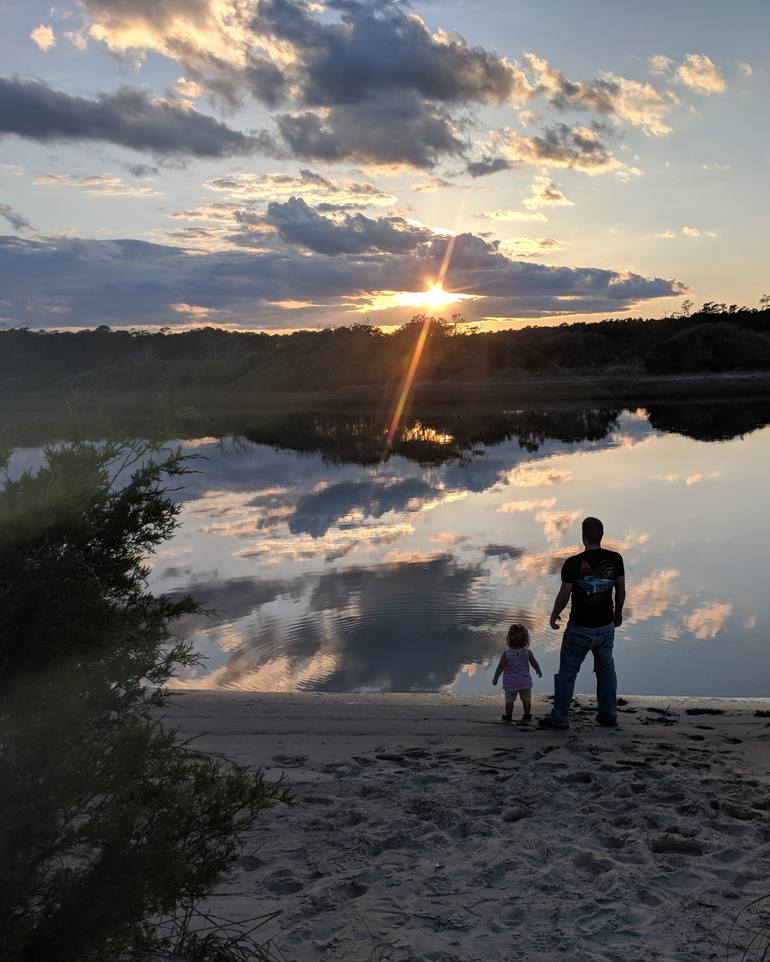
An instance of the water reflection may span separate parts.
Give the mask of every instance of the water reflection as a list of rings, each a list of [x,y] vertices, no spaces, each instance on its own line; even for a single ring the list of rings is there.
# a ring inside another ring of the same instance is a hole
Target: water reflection
[[[651,426],[659,430],[679,433],[692,438],[705,441],[721,441],[744,436],[770,423],[770,401],[756,400],[751,402],[715,403],[657,403],[646,407]]]
[[[208,658],[204,668],[180,684],[260,690],[415,690],[490,691],[490,668],[510,620],[527,622],[547,678],[556,668],[559,637],[546,626],[562,560],[576,549],[580,517],[595,513],[604,519],[609,545],[626,554],[629,601],[617,647],[621,686],[627,692],[766,696],[770,687],[767,641],[770,613],[763,577],[769,528],[765,509],[764,473],[770,450],[770,403],[744,405],[657,405],[648,412],[608,409],[449,414],[407,421],[392,453],[382,460],[386,418],[307,416],[231,438],[198,438],[183,444],[205,458],[177,496],[182,500],[182,528],[154,561],[150,584],[155,591],[193,594],[211,610],[208,617],[187,618],[178,628]],[[35,463],[35,451],[17,451],[11,470]],[[583,690],[593,687],[589,665],[578,683]]]

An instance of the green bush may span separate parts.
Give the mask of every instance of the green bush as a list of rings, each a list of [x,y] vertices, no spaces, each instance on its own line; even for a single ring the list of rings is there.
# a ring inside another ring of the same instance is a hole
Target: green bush
[[[196,662],[190,647],[172,637],[170,625],[177,616],[197,609],[191,598],[173,602],[146,591],[146,556],[175,530],[178,509],[166,490],[169,481],[189,471],[185,460],[174,454],[159,460],[148,446],[76,444],[47,449],[43,467],[6,483],[0,494],[0,761],[0,955],[4,962],[110,962],[131,953],[147,953],[161,940],[153,921],[205,895],[225,874],[245,833],[260,810],[288,796],[260,775],[195,752],[162,725],[159,711],[169,696],[163,686],[177,668]]]

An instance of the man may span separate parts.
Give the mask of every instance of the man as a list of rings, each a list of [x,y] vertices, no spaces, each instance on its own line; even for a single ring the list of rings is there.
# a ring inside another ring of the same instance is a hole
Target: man
[[[602,521],[589,516],[582,523],[582,538],[585,550],[565,561],[561,570],[562,584],[555,600],[550,619],[550,627],[558,631],[561,613],[572,597],[571,611],[561,646],[559,670],[554,677],[554,700],[551,713],[539,721],[540,727],[565,729],[569,727],[569,710],[579,669],[589,651],[593,653],[597,681],[598,723],[610,727],[617,726],[617,681],[613,657],[614,631],[621,625],[625,593],[624,563],[621,554],[600,547],[604,532]]]

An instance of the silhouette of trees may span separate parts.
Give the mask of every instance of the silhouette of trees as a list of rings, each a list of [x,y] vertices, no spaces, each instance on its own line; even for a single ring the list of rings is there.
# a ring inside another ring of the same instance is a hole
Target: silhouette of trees
[[[6,395],[70,393],[104,395],[154,389],[214,390],[252,394],[281,391],[334,390],[359,385],[398,385],[427,319],[419,314],[389,335],[369,323],[322,330],[277,334],[234,332],[209,327],[174,333],[167,331],[111,330],[105,327],[79,332],[40,332],[22,328],[0,331],[0,388]],[[431,317],[419,371],[419,381],[454,383],[533,376],[615,371],[663,373],[753,369],[765,369],[766,337],[770,328],[770,295],[763,295],[759,309],[706,301],[697,311],[689,299],[669,317],[650,320],[636,318],[482,333],[456,315],[449,320]],[[674,351],[685,351],[678,366]],[[717,323],[728,326],[700,331]]]

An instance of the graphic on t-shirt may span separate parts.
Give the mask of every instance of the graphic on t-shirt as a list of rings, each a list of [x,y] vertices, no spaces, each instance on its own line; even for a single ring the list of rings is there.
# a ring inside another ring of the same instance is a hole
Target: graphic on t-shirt
[[[612,562],[605,562],[589,575],[580,575],[576,581],[576,585],[585,593],[585,600],[587,604],[595,604],[603,601],[612,590],[615,582],[615,569]]]

